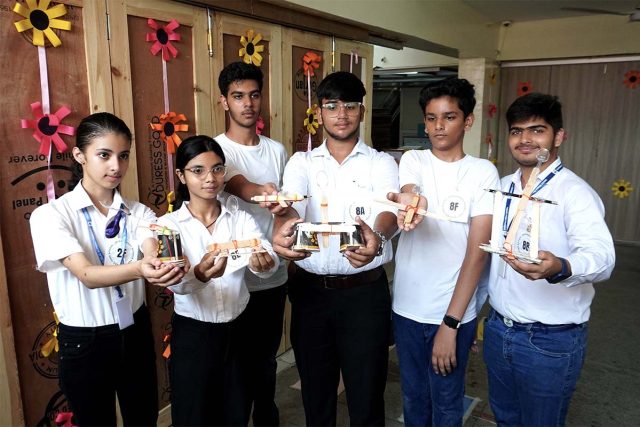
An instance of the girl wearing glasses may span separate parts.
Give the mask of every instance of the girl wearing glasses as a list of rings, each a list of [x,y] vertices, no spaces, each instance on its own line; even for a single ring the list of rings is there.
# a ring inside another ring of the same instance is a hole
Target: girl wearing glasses
[[[158,413],[155,357],[149,314],[145,304],[145,280],[155,285],[166,286],[178,283],[189,266],[183,269],[163,264],[157,257],[157,242],[148,226],[155,221],[155,214],[142,204],[124,198],[117,189],[127,171],[131,146],[131,132],[122,120],[109,113],[96,113],[83,119],[77,129],[76,145],[73,149],[73,191],[36,209],[30,217],[30,223],[38,270],[46,273],[52,303],[60,323],[58,329],[59,353],[59,384],[73,411],[75,425],[116,425],[115,403],[117,394],[124,425],[155,425]],[[137,256],[140,249],[145,256]]]
[[[241,315],[249,300],[249,294],[244,282],[244,274],[247,267],[259,277],[268,277],[276,271],[279,261],[271,246],[252,217],[246,212],[225,208],[216,197],[224,189],[225,158],[222,148],[214,139],[206,136],[193,136],[183,141],[178,148],[176,156],[176,173],[179,179],[176,204],[179,209],[160,218],[159,223],[180,232],[185,255],[192,260],[199,260],[192,270],[188,272],[180,284],[172,287],[175,299],[169,370],[171,388],[172,422],[174,426],[197,425],[247,425],[249,411],[242,368],[239,357],[235,331],[242,320]],[[227,254],[217,250],[207,253],[207,247],[213,243],[224,243],[259,238],[263,251],[253,251],[249,248],[242,248]]]

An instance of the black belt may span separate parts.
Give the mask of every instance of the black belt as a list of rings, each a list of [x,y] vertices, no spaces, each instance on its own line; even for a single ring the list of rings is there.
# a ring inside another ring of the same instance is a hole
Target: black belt
[[[586,322],[581,324],[562,324],[550,325],[539,322],[527,323],[523,323],[517,322],[502,315],[494,309],[492,309],[493,315],[505,324],[505,326],[518,330],[536,330],[555,331],[557,332],[570,330],[575,328],[584,327],[586,324]]]
[[[386,274],[382,266],[377,267],[373,269],[349,275],[320,275],[309,272],[297,266],[296,267],[296,276],[302,282],[302,286],[308,285],[317,286],[327,289],[348,289],[353,288],[371,283],[379,279],[382,274]]]

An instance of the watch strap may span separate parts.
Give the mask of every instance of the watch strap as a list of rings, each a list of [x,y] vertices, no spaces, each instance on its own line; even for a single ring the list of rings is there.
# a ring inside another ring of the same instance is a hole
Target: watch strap
[[[459,329],[461,322],[460,320],[454,317],[447,314],[446,314],[443,319],[443,323],[450,328],[455,329]]]
[[[569,266],[567,260],[563,258],[559,258],[561,265],[561,271],[547,278],[546,277],[547,282],[551,284],[555,284],[560,282],[570,277],[571,275],[569,272]]]

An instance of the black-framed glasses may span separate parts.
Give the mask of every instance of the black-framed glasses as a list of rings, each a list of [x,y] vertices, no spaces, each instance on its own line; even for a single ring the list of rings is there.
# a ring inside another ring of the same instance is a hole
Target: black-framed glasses
[[[360,112],[361,102],[332,102],[321,105],[321,108],[327,112],[328,117],[337,117],[339,114],[341,108],[343,108],[347,115],[351,116],[355,116]]]
[[[201,166],[196,166],[189,168],[183,168],[193,174],[193,175],[202,180],[205,179],[211,172],[214,176],[223,177],[226,173],[226,166],[221,164],[213,166],[209,169]]]

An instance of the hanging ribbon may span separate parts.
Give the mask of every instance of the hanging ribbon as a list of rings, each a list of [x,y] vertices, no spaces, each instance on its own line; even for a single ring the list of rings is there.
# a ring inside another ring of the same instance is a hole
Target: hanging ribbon
[[[150,124],[154,130],[161,130],[163,139],[167,145],[167,162],[169,186],[169,191],[167,194],[168,208],[168,212],[173,212],[173,202],[175,199],[175,184],[173,170],[173,155],[175,152],[175,147],[181,143],[181,139],[174,133],[177,131],[184,131],[188,130],[188,125],[184,124],[179,125],[176,123],[187,119],[183,114],[178,115],[170,110],[169,100],[168,77],[167,62],[178,55],[178,50],[173,46],[172,41],[181,41],[181,35],[174,31],[180,26],[177,20],[173,19],[165,26],[161,26],[154,20],[149,18],[146,24],[155,31],[146,34],[146,42],[154,42],[150,49],[151,53],[155,56],[162,50],[162,69],[163,75],[162,79],[163,87],[164,114],[160,116],[161,124]]]
[[[32,29],[32,43],[38,47],[38,54],[41,95],[41,102],[32,104],[32,108],[37,121],[21,120],[22,128],[31,128],[35,130],[33,136],[41,144],[39,152],[47,157],[46,192],[48,200],[55,200],[55,190],[51,165],[53,151],[52,146],[52,141],[60,153],[66,151],[66,145],[57,133],[72,135],[76,132],[72,127],[60,124],[60,120],[68,115],[71,111],[66,107],[61,107],[53,117],[50,113],[50,97],[48,81],[48,71],[45,44],[45,37],[53,47],[59,47],[62,43],[60,39],[52,29],[58,29],[67,31],[71,30],[71,22],[59,18],[66,14],[66,8],[62,3],[49,8],[49,0],[27,0],[26,6],[20,3],[14,5],[13,11],[27,19],[13,23],[19,33]],[[38,114],[34,108],[34,104],[38,104]]]
[[[315,70],[319,68],[322,57],[314,52],[308,50],[303,57],[303,70],[307,77],[307,94],[308,100],[307,117],[305,120],[305,125],[308,131],[309,129],[309,118],[312,110],[311,99],[312,95],[311,86],[311,76],[315,76]],[[312,151],[312,133],[309,130],[308,134],[308,142],[307,151]],[[314,118],[311,123],[315,120]],[[313,134],[315,134],[314,130]]]
[[[353,69],[354,59],[355,57],[355,64],[358,64],[359,58],[358,48],[350,51],[350,65],[349,72],[352,73],[353,73]]]

